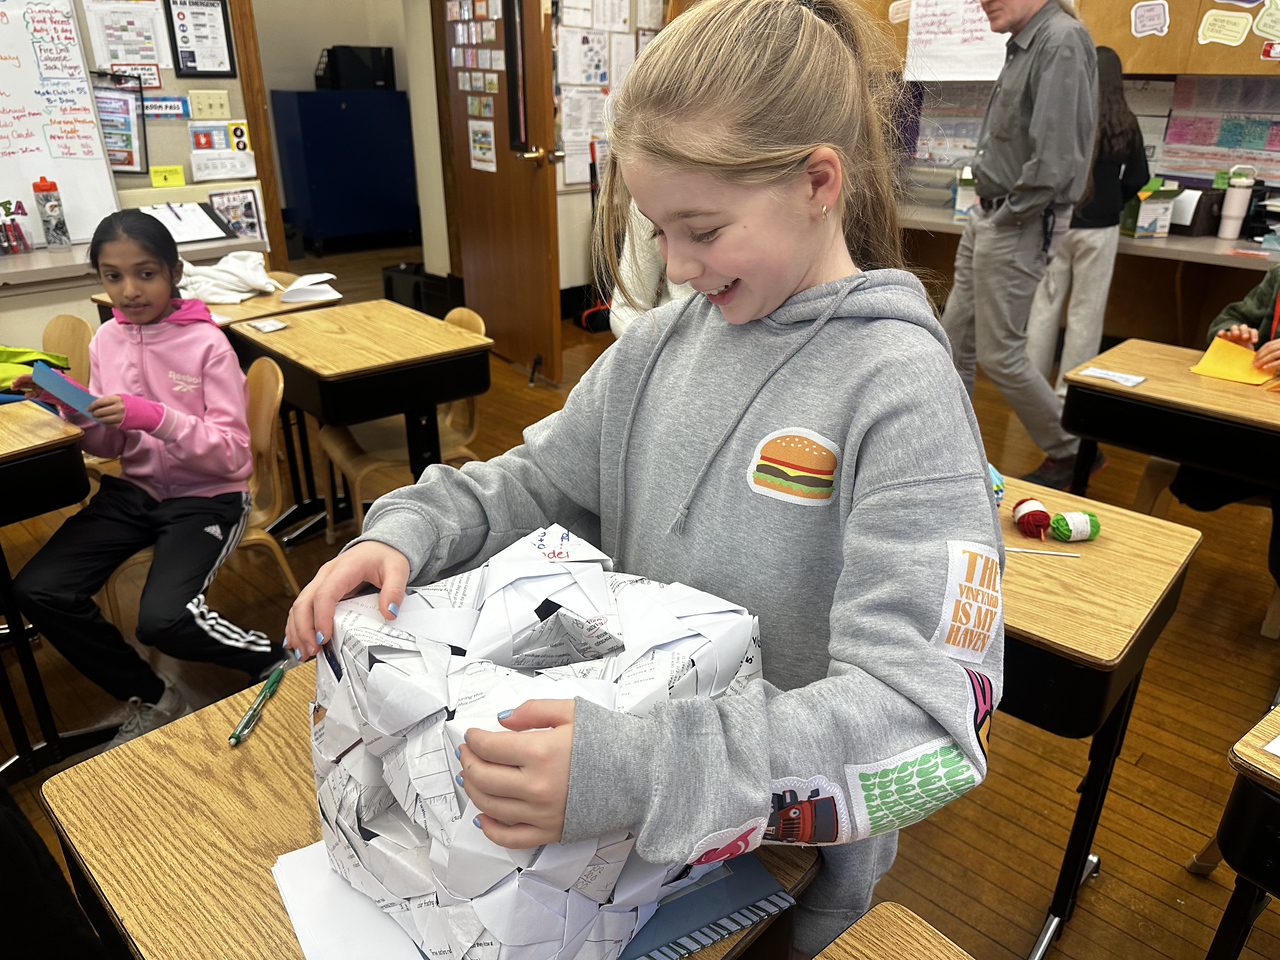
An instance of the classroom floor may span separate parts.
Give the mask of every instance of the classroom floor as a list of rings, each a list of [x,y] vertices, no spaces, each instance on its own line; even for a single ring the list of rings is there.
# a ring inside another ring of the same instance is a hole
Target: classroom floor
[[[1178,611],[1150,656],[1093,847],[1102,857],[1102,873],[1084,886],[1076,914],[1047,956],[1077,960],[1202,958],[1231,892],[1234,876],[1224,863],[1209,879],[1187,874],[1182,864],[1212,836],[1234,778],[1225,759],[1229,747],[1264,714],[1280,681],[1280,644],[1257,633],[1273,586],[1266,569],[1267,510],[1236,505],[1202,516],[1175,504],[1168,518],[1203,530],[1204,540],[1192,561]],[[998,713],[992,731],[991,773],[984,785],[903,833],[897,862],[878,888],[876,898],[900,901],[932,923],[979,960],[1025,957],[1041,930],[1087,760],[1088,741],[1065,741]],[[591,334],[564,323],[565,383],[528,387],[527,373],[493,358],[491,390],[479,399],[481,433],[472,447],[487,459],[519,442],[522,428],[560,407],[570,387],[612,340],[610,333]],[[209,604],[234,621],[280,638],[290,603],[277,572],[256,557],[235,554],[210,590]],[[980,377],[975,403],[990,461],[1009,475],[1033,470],[1040,456],[1018,421],[991,384]],[[61,729],[85,726],[114,705],[42,642],[36,653]],[[349,301],[381,296],[380,267],[420,256],[415,248],[336,255],[291,262],[295,272],[331,271]],[[1103,502],[1127,507],[1133,499],[1145,459],[1138,454],[1107,448],[1110,465],[1094,478],[1089,495]],[[240,688],[245,678],[226,670],[165,662],[191,700],[201,706]],[[0,529],[0,541],[15,573],[62,522],[64,511]],[[1272,905],[1258,920],[1243,957],[1280,957],[1280,908]],[[38,795],[48,772],[20,783],[14,793],[59,860],[62,856]],[[303,584],[339,549],[318,537],[288,553],[294,572]],[[135,616],[138,581],[123,590],[126,622]],[[11,652],[3,660],[15,689],[21,690],[20,675]],[[6,731],[0,728],[0,757],[13,752]],[[339,528],[339,543],[355,535],[351,523]]]

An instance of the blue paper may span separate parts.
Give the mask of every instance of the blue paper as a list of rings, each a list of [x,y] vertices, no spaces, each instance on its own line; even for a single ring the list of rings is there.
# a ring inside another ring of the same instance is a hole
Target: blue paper
[[[89,405],[95,402],[98,398],[60,375],[42,361],[37,361],[33,366],[32,378],[36,385],[81,413],[94,419],[88,410]]]

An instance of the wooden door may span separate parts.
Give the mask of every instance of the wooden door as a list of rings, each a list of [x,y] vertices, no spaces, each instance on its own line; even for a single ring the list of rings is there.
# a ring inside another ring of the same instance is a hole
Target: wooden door
[[[446,157],[445,185],[457,238],[467,304],[484,318],[494,353],[528,370],[537,362],[542,376],[556,384],[561,378],[559,275],[556,201],[550,4],[537,0],[474,0],[468,4],[437,2],[431,4],[443,147]],[[509,103],[512,86],[523,78],[524,140],[521,150],[512,150]],[[481,67],[482,50],[490,58],[501,50],[504,70]],[[460,11],[473,13],[470,21],[447,19]],[[472,43],[472,23],[479,24],[480,43]],[[491,151],[479,143],[491,129]],[[517,29],[524,42],[520,51],[515,42]],[[476,17],[477,5],[487,16]]]

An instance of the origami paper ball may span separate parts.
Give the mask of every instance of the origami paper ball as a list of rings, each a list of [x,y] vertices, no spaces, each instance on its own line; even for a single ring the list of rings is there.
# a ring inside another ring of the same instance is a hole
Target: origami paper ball
[[[454,752],[470,728],[501,729],[496,716],[530,699],[583,697],[605,707],[642,716],[667,699],[730,695],[761,674],[758,622],[743,608],[678,583],[668,585],[612,571],[607,556],[560,527],[550,527],[514,544],[478,569],[407,593],[396,621],[383,621],[374,594],[341,602],[336,610],[334,637],[319,660],[311,739],[321,827],[333,869],[395,919],[427,956],[442,960],[614,960],[665,895],[693,882],[716,865],[653,865],[634,855],[632,834],[511,851],[493,844],[472,821],[478,812],[454,778],[462,769]]]

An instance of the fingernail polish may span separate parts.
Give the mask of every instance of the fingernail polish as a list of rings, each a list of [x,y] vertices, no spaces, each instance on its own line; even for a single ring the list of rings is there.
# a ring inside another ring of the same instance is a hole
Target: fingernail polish
[[[281,644],[282,647],[286,647],[288,642],[288,638],[287,637],[284,639],[282,639]]]
[[[302,660],[302,656],[300,651],[296,649],[293,649],[290,651],[296,660],[300,661]]]
[[[399,607],[397,603],[392,603],[387,606],[393,618],[398,617],[399,611]]]
[[[463,786],[463,778],[461,774],[455,775],[455,780],[459,786]]]
[[[513,710],[509,709],[501,712],[497,715],[497,719],[505,719],[509,717],[513,712]]]
[[[460,748],[455,747],[455,755],[459,760],[460,758]]]
[[[473,822],[476,827],[480,829],[481,825],[478,816],[473,818]]]
[[[323,634],[321,631],[317,630],[316,633],[316,642],[321,645],[325,642]]]

